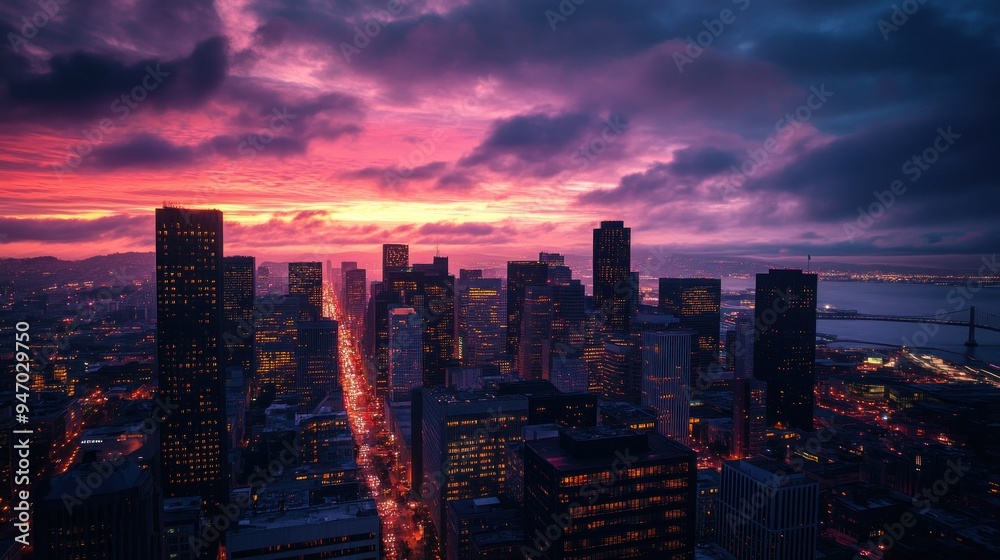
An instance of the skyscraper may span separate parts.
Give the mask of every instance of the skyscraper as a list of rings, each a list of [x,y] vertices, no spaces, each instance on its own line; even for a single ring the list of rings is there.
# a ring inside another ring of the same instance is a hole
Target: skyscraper
[[[506,320],[505,308],[501,308],[502,290],[502,281],[498,278],[483,278],[478,278],[460,278],[457,282],[457,296],[456,309],[457,315],[458,357],[462,365],[474,367],[491,364],[503,352],[506,343],[503,330]]]
[[[413,439],[421,442],[422,461],[414,461],[415,481],[428,508],[439,535],[446,535],[447,502],[470,498],[480,498],[504,494],[507,471],[505,459],[506,444],[521,440],[523,427],[527,424],[528,402],[524,397],[515,395],[497,396],[481,391],[458,391],[441,388],[425,388],[416,391],[422,401],[420,405],[414,404],[414,413],[420,412],[420,418],[414,418]],[[445,542],[445,549],[452,544]]]
[[[816,333],[817,275],[805,274],[800,270],[784,270],[772,269],[766,274],[757,274],[754,319],[757,335],[754,345],[754,377],[767,383],[767,421],[769,426],[780,426],[808,431],[813,431],[814,373]]]
[[[223,288],[224,328],[223,334],[224,356],[224,367],[240,367],[248,378],[252,378],[254,371],[255,345],[254,322],[255,288],[255,264],[253,256],[231,256],[223,258],[223,269],[224,273]]]
[[[563,431],[559,436],[525,442],[524,470],[525,546],[521,551],[526,557],[553,560],[585,558],[642,558],[689,559],[694,557],[696,511],[697,469],[695,451],[657,434],[641,434],[628,429],[601,426]]]
[[[344,272],[345,283],[344,290],[345,295],[344,304],[347,317],[351,320],[351,326],[357,329],[364,315],[365,310],[367,306],[367,290],[366,269],[353,269]]]
[[[162,487],[165,497],[199,495],[206,504],[214,508],[224,503],[228,497],[227,430],[221,336],[223,324],[223,213],[216,210],[193,210],[164,206],[156,210],[157,347],[160,392],[164,399],[178,407],[160,424],[160,452]]]
[[[305,301],[301,311],[303,320],[316,321],[322,317],[323,295],[322,262],[293,262],[288,264],[289,284],[289,293],[296,295],[305,295]]]
[[[296,389],[296,380],[298,376],[298,328],[304,296],[280,295],[272,295],[260,299],[257,304],[260,311],[257,319],[256,330],[257,373],[255,381],[258,387],[274,390],[277,395],[292,394]]]
[[[600,227],[593,230],[593,257],[594,305],[603,315],[605,329],[617,331],[627,331],[630,325],[632,313],[631,302],[636,301],[637,294],[632,293],[634,288],[630,276],[630,261],[631,228],[625,228],[623,221],[602,221]]]
[[[719,339],[720,335],[721,280],[706,278],[659,278],[659,307],[679,318],[681,326],[695,331],[695,339],[692,348],[692,372],[705,372],[718,358]]]
[[[719,494],[717,533],[719,544],[738,560],[798,560],[814,557],[817,539],[819,503],[819,485],[800,472],[789,472],[790,468],[768,458],[723,462]]]
[[[525,294],[525,287],[530,286],[543,286],[547,284],[548,278],[548,263],[537,261],[509,261],[507,268],[507,334],[506,353],[512,356],[516,356],[520,347],[521,323]]]
[[[339,377],[338,323],[330,318],[314,321],[303,321],[298,323],[296,347],[297,373],[296,387],[301,401],[309,408],[320,401],[331,392],[339,390],[340,386]]]
[[[423,379],[423,322],[416,310],[411,307],[400,307],[392,306],[389,311],[389,335],[388,378],[387,397],[392,402],[410,401],[412,388],[421,386]]]
[[[409,265],[409,249],[407,244],[383,244],[382,249],[382,278],[385,279],[388,272],[395,270],[406,269]]]
[[[549,379],[550,354],[552,338],[553,308],[552,286],[526,286],[522,311],[520,345],[518,353],[518,371],[523,379],[530,380]]]
[[[256,268],[256,296],[261,297],[269,293],[270,285],[270,270],[267,266],[261,265]]]
[[[733,436],[731,453],[736,458],[750,458],[761,454],[764,450],[766,434],[766,411],[767,385],[762,381],[754,379],[742,379],[736,378],[734,382],[734,399]]]
[[[691,371],[691,349],[694,333],[690,331],[647,331],[642,333],[642,405],[651,407],[657,411],[658,431],[662,435],[686,445],[690,442],[690,393]]]

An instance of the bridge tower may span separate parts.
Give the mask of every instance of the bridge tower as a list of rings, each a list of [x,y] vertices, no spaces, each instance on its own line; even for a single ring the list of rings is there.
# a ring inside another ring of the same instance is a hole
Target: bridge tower
[[[979,346],[975,339],[975,330],[976,308],[971,305],[970,310],[969,331],[969,339],[965,342],[965,346],[970,347],[974,347]]]

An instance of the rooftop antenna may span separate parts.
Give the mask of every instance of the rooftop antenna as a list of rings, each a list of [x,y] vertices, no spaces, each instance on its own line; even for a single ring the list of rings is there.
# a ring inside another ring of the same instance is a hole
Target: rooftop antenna
[[[809,273],[810,271],[810,269],[811,255],[807,255],[807,271],[805,272]]]
[[[436,253],[435,255],[436,257],[440,257],[439,245],[436,245],[435,248]]]

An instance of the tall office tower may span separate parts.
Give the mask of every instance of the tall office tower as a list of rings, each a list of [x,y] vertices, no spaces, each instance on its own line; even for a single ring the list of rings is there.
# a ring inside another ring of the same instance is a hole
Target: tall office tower
[[[520,347],[518,353],[518,371],[523,379],[530,380],[549,379],[550,349],[551,350],[553,314],[552,290],[550,286],[526,286],[522,310],[521,325]]]
[[[641,403],[642,388],[641,383],[642,376],[641,367],[636,367],[635,355],[637,350],[635,341],[625,334],[612,332],[601,334],[602,350],[598,369],[599,379],[599,393],[604,399],[612,401],[619,401],[637,405]]]
[[[35,557],[44,559],[97,558],[112,560],[161,560],[161,498],[151,469],[141,467],[129,458],[100,463],[85,463],[65,473],[57,475],[51,480],[51,490],[36,506]],[[83,495],[79,488],[87,488],[89,494]],[[101,481],[95,487],[91,480]]]
[[[366,318],[367,339],[371,345],[363,350],[367,370],[373,370],[365,373],[374,378],[375,397],[381,401],[385,399],[388,389],[389,329],[388,324],[391,293],[382,288],[378,293],[373,293],[370,298]]]
[[[472,280],[483,279],[483,269],[460,269],[460,273],[459,280]]]
[[[767,384],[762,381],[754,379],[735,379],[734,384],[734,403],[733,434],[731,454],[736,458],[745,458],[754,457],[763,453],[766,436],[766,418]]]
[[[778,426],[807,431],[813,431],[813,417],[816,333],[817,275],[805,274],[800,270],[782,270],[772,269],[766,274],[757,274],[754,319],[757,331],[754,347],[754,378],[767,382],[767,421],[769,426]]]
[[[589,373],[587,364],[584,360],[584,352],[587,341],[587,316],[585,306],[585,288],[579,280],[571,279],[562,283],[553,283],[551,287],[553,302],[552,329],[552,341],[550,345],[549,378],[556,387],[565,392],[589,391]]]
[[[456,300],[458,357],[462,366],[478,367],[491,364],[506,349],[503,329],[506,319],[505,309],[501,307],[502,281],[498,278],[483,278],[461,278],[456,283],[457,302]]]
[[[345,284],[344,288],[345,296],[344,303],[346,315],[351,321],[352,328],[363,319],[365,309],[367,305],[367,282],[365,269],[354,269],[344,272]]]
[[[679,318],[681,326],[695,331],[696,339],[693,345],[692,372],[704,372],[718,360],[718,355],[721,321],[721,280],[702,278],[659,278],[659,307],[669,313]]]
[[[817,541],[819,506],[819,485],[800,472],[790,472],[787,466],[764,458],[736,461],[723,462],[719,496],[719,514],[717,528],[718,543],[737,560],[800,560],[814,557]]]
[[[515,358],[520,348],[521,322],[525,293],[525,287],[530,286],[543,286],[548,284],[548,264],[538,261],[509,261],[507,268],[507,332],[506,353]]]
[[[445,384],[447,368],[456,355],[455,328],[455,277],[448,272],[448,258],[435,256],[432,264],[413,264],[411,272],[402,274],[403,284],[398,292],[401,299],[399,304],[414,307],[423,318],[424,337],[423,382],[424,386],[440,386]]]
[[[177,407],[159,426],[162,487],[165,497],[199,495],[212,511],[228,499],[227,428],[225,402],[225,378],[222,370],[223,286],[223,219],[221,211],[164,207],[156,209],[157,347],[160,393],[166,402],[174,403]]]
[[[382,249],[382,278],[385,279],[388,272],[395,270],[400,270],[409,267],[409,247],[405,244],[383,244]]]
[[[256,268],[256,297],[261,297],[269,293],[270,279],[270,269],[263,265],[261,265]]]
[[[630,276],[630,258],[631,228],[625,228],[623,221],[602,221],[600,227],[593,230],[593,280],[594,306],[602,313],[604,329],[623,332],[628,330],[633,312],[630,302],[637,301],[637,294],[633,293],[633,280]]]
[[[305,299],[304,305],[301,311],[303,320],[316,321],[322,317],[323,299],[323,279],[321,262],[293,262],[288,264],[289,284],[289,293],[296,295],[303,295]]]
[[[552,560],[588,558],[639,558],[694,559],[697,476],[696,454],[692,450],[657,434],[640,434],[628,428],[599,427],[565,430],[557,437],[524,442],[525,546],[533,558]],[[551,538],[553,523],[561,523],[560,538]]]
[[[340,389],[339,374],[338,323],[330,318],[314,321],[303,321],[298,324],[296,352],[297,372],[296,385],[301,401],[309,410],[329,394]]]
[[[224,356],[223,367],[240,367],[247,378],[252,378],[254,373],[255,343],[254,325],[255,285],[255,265],[253,256],[231,256],[223,258],[223,300],[224,322],[223,334]]]
[[[414,413],[420,412],[419,418],[414,418],[413,441],[420,441],[421,460],[413,465],[421,496],[428,508],[439,535],[446,536],[447,502],[470,498],[479,498],[504,494],[507,471],[505,457],[506,444],[521,440],[523,427],[527,424],[528,400],[518,395],[498,396],[482,391],[459,391],[442,388],[422,388],[415,391],[422,401],[419,405],[414,402]],[[443,542],[446,552],[451,543]]]
[[[346,292],[346,284],[347,286],[346,275],[349,270],[356,270],[359,264],[355,261],[342,261],[341,266],[340,284],[338,293],[337,294],[340,300],[342,306],[346,307],[346,303],[347,299]],[[346,316],[346,308],[341,310]]]
[[[734,339],[729,358],[733,363],[734,379],[754,379],[754,347],[757,334],[752,317],[746,316],[737,317],[734,335]]]
[[[690,443],[690,404],[691,354],[692,340],[695,335],[692,331],[648,331],[642,333],[642,405],[650,407],[657,411],[658,429],[660,434],[686,445]]]
[[[389,312],[389,331],[388,381],[387,394],[389,401],[394,403],[410,401],[412,388],[421,386],[423,379],[423,321],[415,309],[411,307],[390,307]]]
[[[256,338],[257,368],[255,383],[259,388],[275,391],[275,395],[285,395],[295,392],[295,382],[298,375],[297,355],[298,327],[304,297],[287,294],[261,298],[258,302],[259,313],[256,328]]]

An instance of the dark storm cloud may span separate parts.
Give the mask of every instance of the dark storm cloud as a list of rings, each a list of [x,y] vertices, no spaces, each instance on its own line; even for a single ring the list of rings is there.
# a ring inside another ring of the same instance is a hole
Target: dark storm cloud
[[[143,216],[133,217],[120,215],[91,219],[65,219],[43,218],[34,219],[0,218],[0,244],[27,241],[58,242],[80,242],[98,240],[103,238],[144,237],[153,226],[151,217]]]
[[[54,116],[76,119],[90,119],[96,116],[107,117],[114,109],[114,103],[124,96],[130,96],[131,102],[119,101],[120,104],[145,108],[149,107],[161,110],[194,108],[204,102],[225,79],[227,70],[227,41],[218,37],[199,43],[187,58],[165,61],[150,59],[128,64],[114,57],[82,52],[54,55],[49,62],[49,71],[41,73],[18,71],[5,75],[0,101],[5,104],[7,114],[16,118],[47,118]]]
[[[97,166],[105,169],[170,167],[187,165],[193,162],[196,156],[196,151],[192,148],[184,146],[178,146],[155,135],[144,134],[114,145],[103,146],[95,150],[93,158]]]

